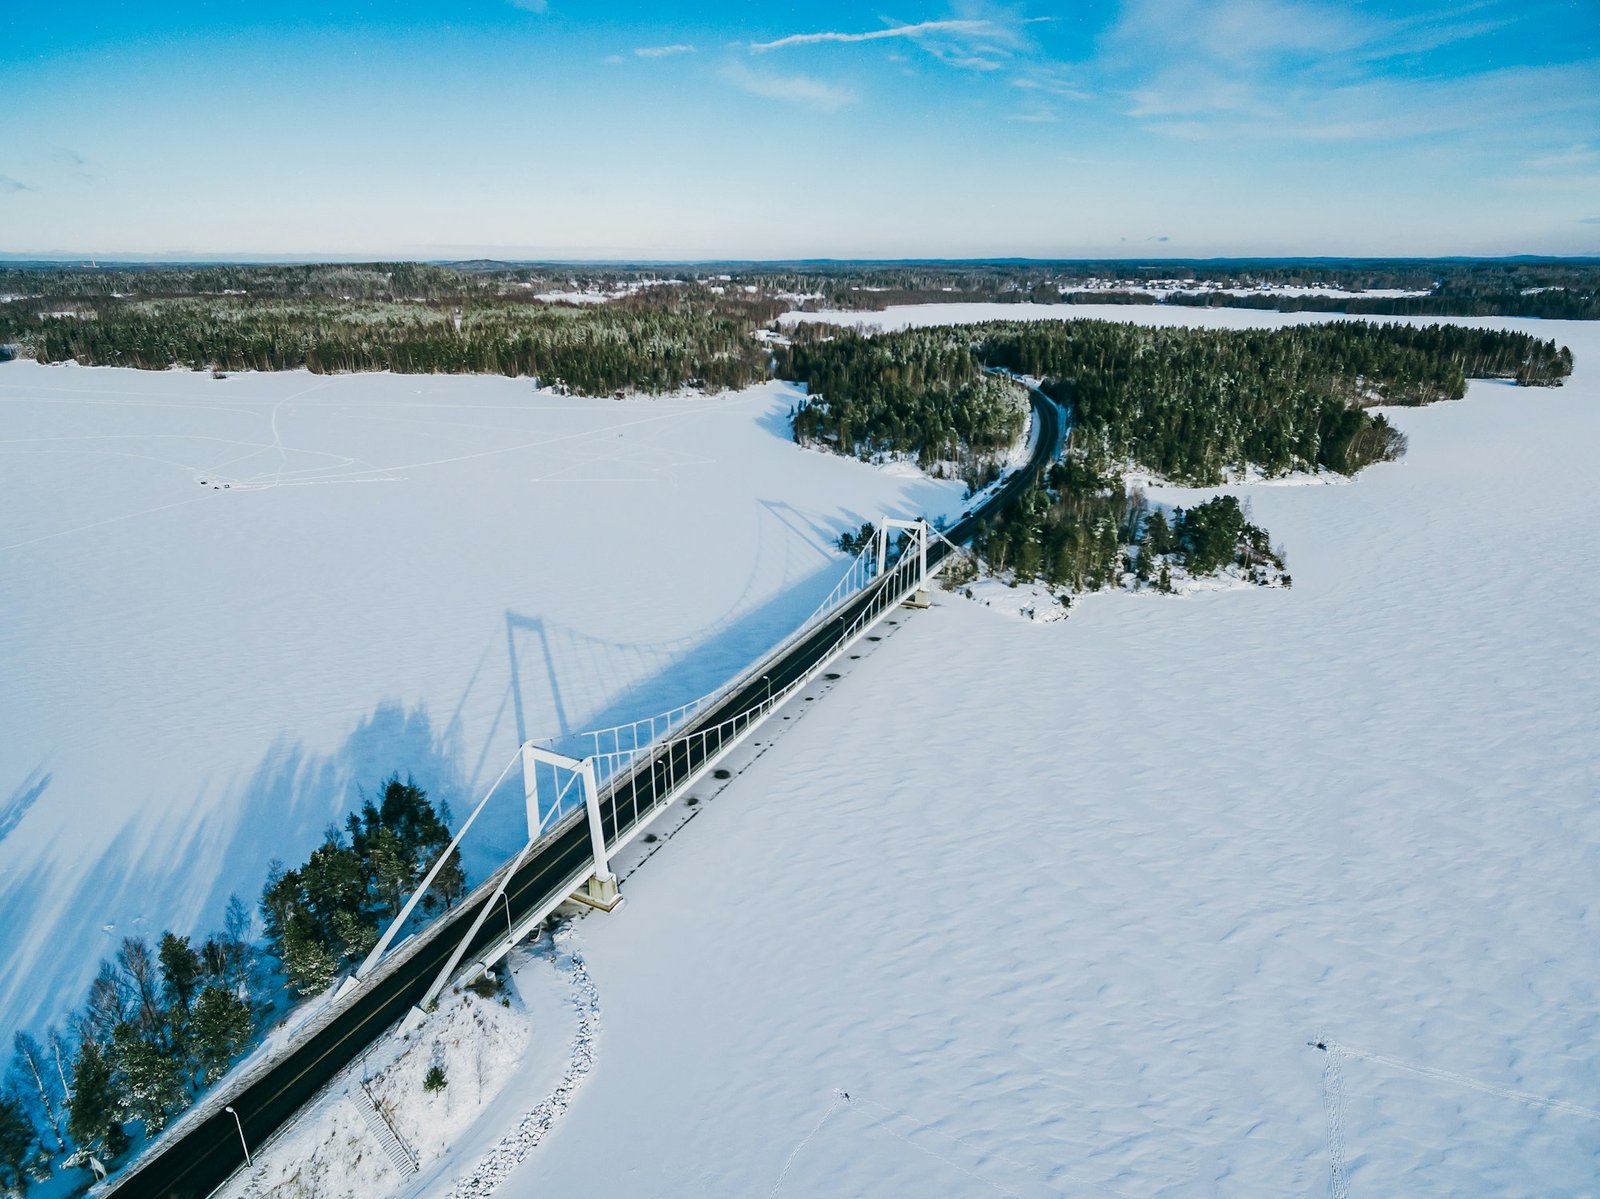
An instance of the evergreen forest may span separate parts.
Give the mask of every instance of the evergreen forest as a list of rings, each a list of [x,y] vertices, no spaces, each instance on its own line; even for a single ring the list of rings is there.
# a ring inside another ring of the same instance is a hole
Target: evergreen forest
[[[927,460],[951,457],[952,441],[970,451],[994,452],[998,426],[976,398],[989,394],[979,383],[988,369],[1031,376],[1071,414],[1071,434],[1062,461],[978,535],[977,547],[993,568],[1075,591],[1117,585],[1170,587],[1174,570],[1198,576],[1231,567],[1256,582],[1287,582],[1282,557],[1230,496],[1186,512],[1154,510],[1122,477],[1132,472],[1190,486],[1213,486],[1255,470],[1269,476],[1321,471],[1347,475],[1404,453],[1405,439],[1374,406],[1411,406],[1462,398],[1468,378],[1507,379],[1521,386],[1558,385],[1572,370],[1570,350],[1527,334],[1439,325],[1422,327],[1346,321],[1264,330],[1173,329],[1094,321],[990,323],[873,334],[802,324],[778,359],[780,372],[808,386],[808,400],[795,412],[794,437],[850,453],[899,453]],[[1014,437],[1021,424],[1002,427]]]
[[[434,805],[414,782],[392,776],[341,827],[332,827],[304,864],[292,870],[273,862],[258,906],[265,935],[257,939],[252,911],[235,895],[227,906],[223,929],[200,940],[166,931],[152,944],[144,937],[124,937],[113,956],[103,961],[82,1007],[38,1036],[18,1031],[0,1094],[0,1195],[20,1196],[61,1169],[90,1169],[90,1157],[109,1167],[133,1147],[135,1126],[153,1136],[224,1074],[255,1041],[259,1032],[301,997],[320,993],[359,961],[450,841],[448,808]],[[452,852],[419,905],[428,913],[448,907],[464,894],[466,881],[458,856]]]
[[[417,301],[224,297],[81,301],[67,311],[45,312],[14,303],[0,306],[0,342],[13,343],[39,361],[165,369],[173,365],[224,371],[306,369],[315,373],[385,370],[401,373],[479,373],[529,377],[582,394],[597,395],[621,391],[657,393],[690,386],[718,392],[765,379],[769,357],[753,333],[776,316],[774,304],[730,299],[688,289],[666,289],[601,304],[570,305],[490,300],[458,306]]]

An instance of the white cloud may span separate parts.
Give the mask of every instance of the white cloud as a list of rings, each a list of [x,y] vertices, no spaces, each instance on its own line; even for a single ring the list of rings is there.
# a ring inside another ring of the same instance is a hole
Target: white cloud
[[[966,20],[952,19],[897,25],[877,30],[856,33],[831,31],[789,35],[769,42],[752,44],[750,49],[756,53],[797,46],[836,43],[856,43],[899,38],[917,39],[932,34],[947,34],[982,35],[994,33],[996,26],[989,20]]]
[[[1498,138],[1507,145],[1526,140],[1526,130],[1539,127],[1556,136],[1573,125],[1587,124],[1600,109],[1600,62],[1531,67],[1512,67],[1449,79],[1367,77],[1334,86],[1239,79],[1200,67],[1165,73],[1132,94],[1128,115],[1148,120],[1156,131],[1193,139],[1223,139],[1244,136],[1323,142],[1404,140],[1452,135],[1468,136],[1483,146]],[[1566,167],[1588,165],[1565,154]]]
[[[1540,171],[1589,166],[1583,125],[1600,113],[1600,61],[1508,67],[1464,73],[1394,68],[1394,64],[1499,29],[1508,22],[1506,7],[1424,0],[1421,12],[1396,20],[1327,0],[1128,0],[1117,23],[1105,34],[1093,68],[1105,90],[1120,85],[1124,113],[1157,132],[1192,140],[1248,138],[1318,142],[1376,142],[1445,137],[1525,158],[1514,142],[1532,128],[1543,134],[1527,150],[1551,147],[1549,159],[1522,164]],[[1560,154],[1563,137],[1580,143]],[[1019,63],[1021,78],[1035,77]]]
[[[692,44],[674,44],[635,48],[633,52],[635,56],[648,59],[666,57],[690,53],[694,53],[696,49]]]
[[[1052,64],[1042,58],[1028,27],[1057,19],[1023,17],[1017,7],[998,5],[986,0],[957,0],[950,18],[908,23],[891,23],[882,28],[860,31],[833,30],[792,34],[769,41],[750,44],[748,48],[754,54],[805,47],[885,42],[906,44],[950,67],[962,70],[985,73],[1000,71],[1019,58],[1030,58],[1041,73],[1055,70]],[[887,55],[891,62],[904,62],[904,55],[898,52]]]
[[[1345,54],[1361,45],[1369,36],[1364,23],[1349,9],[1309,0],[1130,0],[1106,40],[1112,51],[1143,58],[1154,51],[1167,61],[1196,58],[1238,64],[1270,58]]]
[[[724,78],[743,90],[757,96],[826,111],[834,111],[856,102],[858,98],[852,89],[802,74],[783,75],[753,71],[742,64],[732,64],[723,71]]]
[[[1581,174],[1566,173],[1516,176],[1499,180],[1501,186],[1514,191],[1553,194],[1574,194],[1581,197],[1590,197],[1600,193],[1600,172],[1590,172]]]
[[[1565,150],[1548,154],[1529,160],[1525,165],[1530,168],[1538,170],[1557,170],[1587,167],[1600,159],[1600,151],[1588,145],[1580,144],[1572,146]]]
[[[1094,94],[1076,82],[1076,73],[1056,64],[1032,62],[1022,66],[1019,74],[1010,80],[1010,85],[1020,90],[1043,93],[1071,100],[1090,100]]]
[[[1510,24],[1512,18],[1464,19],[1482,6],[1438,5],[1405,19],[1390,19],[1363,12],[1358,6],[1321,0],[1128,0],[1118,21],[1106,35],[1105,46],[1113,57],[1222,62],[1237,71],[1311,60],[1347,72],[1383,60],[1424,53],[1449,44],[1479,37]]]

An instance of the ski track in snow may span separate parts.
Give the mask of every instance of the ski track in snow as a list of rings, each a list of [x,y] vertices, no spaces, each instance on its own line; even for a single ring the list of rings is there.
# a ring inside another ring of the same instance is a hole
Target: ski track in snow
[[[190,499],[121,513],[101,519],[6,545],[0,545],[0,553],[39,545],[43,543],[146,516],[198,503],[201,499]]]
[[[1349,1199],[1349,1183],[1345,1163],[1346,1145],[1345,1141],[1342,1057],[1338,1052],[1330,1052],[1324,1069],[1323,1086],[1327,1125],[1327,1146],[1330,1180],[1330,1199]]]
[[[811,1142],[847,1100],[844,1091],[836,1090],[832,1099],[822,1116],[804,1137],[798,1142],[785,1160],[782,1168],[769,1194],[769,1199],[778,1195],[788,1174],[796,1159]]]
[[[1516,1102],[1594,1121],[1600,1121],[1600,1110],[1530,1092],[1490,1084],[1463,1074],[1358,1049],[1332,1041],[1325,1041],[1326,1051],[1335,1058],[1352,1057],[1414,1075]]]

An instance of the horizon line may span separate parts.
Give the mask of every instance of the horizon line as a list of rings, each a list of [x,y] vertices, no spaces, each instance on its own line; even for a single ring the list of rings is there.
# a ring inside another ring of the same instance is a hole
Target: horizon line
[[[0,265],[12,267],[70,267],[82,269],[114,269],[118,267],[384,265],[410,264],[448,267],[466,264],[512,267],[659,267],[865,265],[1069,265],[1097,263],[1204,264],[1271,263],[1340,263],[1585,262],[1600,260],[1600,250],[1568,254],[1326,254],[1128,255],[1039,256],[1021,255],[945,257],[935,256],[861,257],[808,256],[802,257],[755,257],[751,256],[656,258],[647,256],[581,257],[497,257],[486,255],[443,257],[322,254],[207,255],[203,254],[146,255],[57,252],[37,253],[0,251]]]

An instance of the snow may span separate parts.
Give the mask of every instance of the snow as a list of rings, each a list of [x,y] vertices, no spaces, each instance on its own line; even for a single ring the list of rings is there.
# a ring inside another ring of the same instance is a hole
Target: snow
[[[566,1118],[502,1193],[644,1195],[1591,1195],[1600,1172],[1600,971],[1600,804],[1600,657],[1595,648],[1600,552],[1587,499],[1600,427],[1600,327],[1504,320],[1573,347],[1579,373],[1560,390],[1474,382],[1465,401],[1389,414],[1410,438],[1410,455],[1341,487],[1232,487],[1287,550],[1295,586],[1163,597],[1092,594],[1064,622],[1029,626],[949,595],[896,627],[767,748],[626,884],[627,909],[582,920],[577,937],[605,1004],[600,1062]],[[1156,491],[1153,500],[1188,503],[1195,492]]]
[[[700,695],[739,670],[813,610],[848,565],[832,545],[839,533],[880,515],[959,513],[962,485],[882,472],[844,458],[796,452],[785,419],[798,394],[779,384],[708,398],[595,400],[535,394],[526,380],[424,376],[144,372],[0,363],[0,729],[0,1037],[68,1015],[120,937],[217,928],[230,891],[253,903],[272,857],[297,862],[383,776],[407,772],[461,816],[525,736],[554,735],[647,714]],[[468,838],[469,868],[509,855],[522,802],[511,786]]]
[[[1004,578],[989,576],[975,579],[955,589],[962,597],[980,605],[1019,619],[1044,623],[1064,619],[1069,611],[1060,598],[1038,581],[1018,581],[1008,575]]]
[[[536,292],[533,298],[542,302],[580,304],[603,304],[615,297],[606,293],[582,291],[558,291]]]
[[[531,949],[513,953],[503,996],[482,997],[458,987],[441,997],[438,1010],[425,1019],[408,1022],[401,1033],[379,1042],[324,1090],[296,1121],[254,1152],[254,1169],[237,1174],[218,1193],[224,1199],[260,1194],[311,1199],[354,1199],[394,1192],[416,1195],[438,1194],[459,1176],[470,1177],[479,1171],[480,1159],[497,1150],[502,1126],[558,1084],[570,1059],[582,1009],[574,1002],[583,965],[545,937]],[[385,1154],[370,1114],[377,1109],[420,1170],[404,1174]],[[423,1085],[430,1067],[443,1068],[447,1085],[432,1093]]]
[[[951,594],[892,626],[738,764],[742,771],[625,882],[626,908],[583,918],[562,952],[581,956],[604,1013],[580,1086],[568,1084],[583,1044],[558,986],[520,1054],[502,1037],[504,1075],[441,1133],[455,1148],[405,1194],[443,1194],[493,1154],[537,1141],[500,1192],[662,1196],[872,1194],[1585,1194],[1600,1174],[1595,878],[1600,876],[1597,614],[1600,556],[1585,499],[1600,422],[1600,327],[1483,318],[1573,346],[1579,373],[1561,390],[1474,383],[1465,402],[1389,413],[1411,440],[1408,457],[1341,487],[1232,486],[1287,552],[1295,586],[1175,596],[1089,595],[1058,623],[1012,621]],[[397,766],[452,799],[497,772],[523,729],[556,732],[684,700],[745,663],[827,592],[843,564],[830,541],[876,513],[959,512],[960,488],[793,448],[782,429],[794,393],[776,386],[716,399],[585,401],[531,395],[525,382],[485,379],[160,374],[0,365],[0,653],[13,681],[0,704],[0,949],[7,1027],[60,1013],[121,934],[217,922],[226,892],[255,893],[267,856],[298,857],[364,785]],[[937,305],[835,317],[875,325],[1092,317],[1213,327],[1278,326],[1329,315],[1116,306]],[[1209,493],[1152,487],[1151,500],[1187,505]],[[375,1171],[350,1193],[393,1190]]]
[[[451,1199],[475,1199],[492,1194],[534,1152],[565,1113],[594,1065],[599,1026],[599,998],[581,958],[568,954],[564,960],[572,981],[572,1012],[574,1026],[569,1054],[554,1085],[491,1147],[474,1152],[473,1141],[457,1139],[451,1149],[460,1163],[454,1171],[454,1183],[449,1192]],[[434,1193],[438,1183],[448,1177],[446,1170],[436,1170],[406,1188],[408,1197]],[[473,1125],[480,1139],[485,1131],[492,1132],[505,1123],[490,1108]],[[517,1084],[502,1101],[527,1093],[530,1077],[543,1082],[540,1072],[519,1069]],[[546,1051],[552,1042],[550,1024],[539,1024],[537,1031]],[[557,941],[568,941],[571,927],[563,927],[556,935]]]

